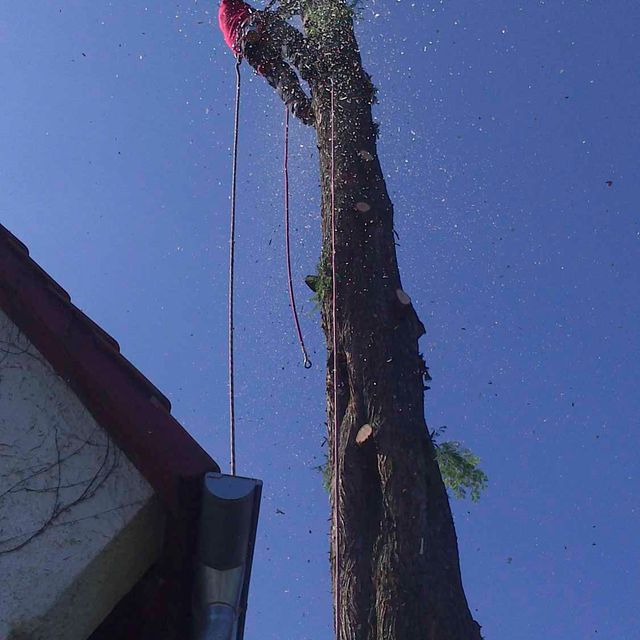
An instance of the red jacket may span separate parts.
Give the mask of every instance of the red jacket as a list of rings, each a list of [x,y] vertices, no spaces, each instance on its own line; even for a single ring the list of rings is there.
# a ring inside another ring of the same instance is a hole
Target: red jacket
[[[227,45],[231,48],[234,53],[238,53],[237,40],[239,28],[243,22],[249,15],[251,10],[249,5],[242,0],[221,0],[218,17],[219,19],[219,25]]]

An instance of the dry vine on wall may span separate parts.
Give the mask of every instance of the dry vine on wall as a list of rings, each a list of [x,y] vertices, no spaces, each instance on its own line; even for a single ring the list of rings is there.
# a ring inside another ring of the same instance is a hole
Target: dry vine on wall
[[[86,420],[86,410],[73,395],[70,401],[68,387],[8,318],[0,313],[0,556],[20,550],[51,527],[69,525],[94,513],[83,513],[82,505],[91,500],[104,485],[119,464],[119,451],[106,433],[91,420]]]

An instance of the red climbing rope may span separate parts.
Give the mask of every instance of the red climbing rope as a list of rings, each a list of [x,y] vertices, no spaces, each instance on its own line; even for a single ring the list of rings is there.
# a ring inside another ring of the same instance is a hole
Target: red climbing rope
[[[305,345],[297,311],[293,286],[290,249],[289,210],[289,178],[288,169],[289,125],[289,111],[285,105],[284,146],[284,162],[283,166],[284,178],[284,201],[285,223],[285,247],[289,298],[298,339],[303,355],[303,364],[306,369],[310,368],[312,364]]]
[[[235,252],[235,228],[236,206],[237,162],[241,78],[240,73],[241,58],[239,55],[236,60],[236,85],[235,108],[233,142],[232,179],[230,223],[229,258],[228,309],[228,373],[229,395],[229,411],[230,467],[231,475],[236,475],[235,436],[235,406],[234,383],[234,274]]]
[[[331,256],[332,278],[332,342],[333,364],[333,512],[334,554],[335,567],[334,572],[334,609],[336,640],[340,640],[341,632],[341,623],[340,610],[341,600],[339,571],[340,567],[339,509],[340,487],[339,434],[338,401],[337,356],[337,307],[336,264],[336,244],[335,240],[336,232],[335,207],[335,176],[334,111],[335,103],[333,78],[331,84],[331,112],[330,117],[331,139],[331,177],[330,190],[331,222]]]

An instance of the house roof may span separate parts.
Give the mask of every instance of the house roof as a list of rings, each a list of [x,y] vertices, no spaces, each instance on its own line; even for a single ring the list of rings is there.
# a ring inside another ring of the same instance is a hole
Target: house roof
[[[30,258],[28,248],[0,224],[0,307],[74,391],[99,424],[109,435],[147,480],[166,508],[166,521],[162,556],[139,583],[127,594],[93,634],[92,640],[111,638],[143,640],[162,637],[168,640],[180,640],[189,625],[194,574],[193,565],[203,477],[207,471],[221,471],[214,461],[172,416],[170,401],[122,355],[117,342],[71,302],[69,294]]]
[[[205,472],[221,470],[215,462],[171,415],[170,401],[121,354],[118,343],[72,303],[69,294],[30,258],[28,248],[0,224],[0,306],[76,393],[97,421],[109,434],[154,489],[170,512],[179,516],[184,508],[186,487],[197,485]]]

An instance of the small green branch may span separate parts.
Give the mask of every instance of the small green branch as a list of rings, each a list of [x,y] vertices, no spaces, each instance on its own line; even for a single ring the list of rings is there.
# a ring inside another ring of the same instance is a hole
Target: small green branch
[[[450,490],[456,498],[463,499],[469,496],[473,502],[477,502],[488,483],[488,476],[479,466],[480,458],[470,450],[464,447],[457,441],[447,441],[440,443],[436,443],[434,438],[443,433],[446,427],[442,427],[431,434],[436,453],[436,457],[445,486]]]
[[[313,292],[311,299],[315,304],[316,308],[320,309],[324,300],[326,295],[330,295],[332,285],[332,281],[329,258],[323,249],[316,268],[316,274],[306,276],[305,281],[307,285]]]

